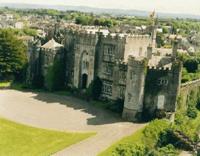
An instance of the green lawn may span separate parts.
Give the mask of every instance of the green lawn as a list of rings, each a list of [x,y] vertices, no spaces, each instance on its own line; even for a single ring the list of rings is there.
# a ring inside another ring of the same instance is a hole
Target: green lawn
[[[127,143],[128,144],[133,144],[135,143],[140,144],[140,143],[142,144],[143,131],[144,129],[145,128],[141,129],[136,132],[130,136],[124,138],[110,146],[110,147],[98,155],[99,156],[112,156],[112,150],[113,152],[116,148],[117,147],[121,144]]]
[[[0,82],[0,88],[5,88],[10,86],[11,84],[11,82]]]
[[[5,156],[3,155],[10,156],[46,156],[50,155],[67,147],[71,145],[81,141],[91,136],[95,135],[95,133],[73,133],[61,132],[36,128],[12,122],[2,118],[0,118],[0,155]]]

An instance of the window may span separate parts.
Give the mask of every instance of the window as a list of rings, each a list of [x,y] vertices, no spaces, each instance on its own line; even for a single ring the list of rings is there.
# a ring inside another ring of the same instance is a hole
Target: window
[[[132,80],[134,78],[135,72],[134,71],[130,71],[130,79]]]
[[[131,102],[132,95],[129,93],[128,94],[128,102]]]
[[[167,86],[168,85],[168,81],[169,80],[165,79],[162,78],[158,80],[158,85],[161,86]]]
[[[103,93],[108,95],[112,95],[112,85],[110,83],[104,82],[103,84],[103,88],[102,89]]]
[[[114,55],[114,49],[115,51],[114,45],[106,44],[104,46],[104,55]]]
[[[85,61],[83,61],[83,69],[88,69],[89,67],[89,62]]]
[[[108,55],[113,55],[113,47],[108,47],[107,52]]]
[[[88,70],[89,66],[89,62],[86,62],[86,67]]]
[[[119,77],[121,81],[125,81],[126,79],[126,73],[124,72],[119,72]]]
[[[114,54],[115,50],[115,46],[111,44],[105,44],[103,48],[103,53],[104,55],[103,59],[104,57],[104,61],[113,62],[115,59],[115,55]]]
[[[139,49],[139,56],[143,56],[142,55],[143,48],[141,46]]]
[[[119,97],[122,98],[124,98],[125,94],[125,87],[120,87],[119,93]]]
[[[104,72],[105,70],[105,74],[109,76],[112,76],[113,72],[113,66],[109,64],[106,64],[105,67]]]

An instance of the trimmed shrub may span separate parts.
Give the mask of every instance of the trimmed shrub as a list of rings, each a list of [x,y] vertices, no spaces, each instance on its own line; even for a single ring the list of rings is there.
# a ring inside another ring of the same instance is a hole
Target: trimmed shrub
[[[150,123],[150,124],[146,126],[143,132],[144,134],[144,140],[145,144],[151,148],[154,148],[157,144],[157,143],[159,140],[160,134],[165,131],[165,130],[169,128],[170,125],[168,121],[166,120],[156,120],[158,119],[155,120],[151,122]]]
[[[195,107],[191,106],[189,106],[187,110],[187,116],[194,119],[196,118],[198,113]]]
[[[135,144],[137,145],[127,144],[120,144],[115,150],[112,154],[112,155],[117,156],[142,156],[147,155],[147,151],[148,152],[146,148],[144,147],[146,146],[141,145],[139,145]]]
[[[198,60],[197,60],[193,58],[186,60],[183,65],[187,70],[189,73],[195,73],[197,71],[198,67],[198,62],[199,64]]]
[[[183,133],[179,131],[177,131],[173,129],[168,129],[168,130],[161,133],[160,138],[158,144],[159,147],[163,147],[168,145],[170,144],[174,146],[174,147],[179,149],[192,151],[193,149],[192,144],[189,140],[191,139],[188,137]],[[184,140],[187,138],[188,138],[188,140]]]
[[[159,155],[162,156],[175,156],[179,155],[179,153],[172,144],[168,144],[167,146],[160,148],[158,148]]]

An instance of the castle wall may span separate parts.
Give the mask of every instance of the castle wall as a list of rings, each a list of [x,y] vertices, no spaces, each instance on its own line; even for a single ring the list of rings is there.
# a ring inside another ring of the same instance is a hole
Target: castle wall
[[[126,64],[122,64],[118,62],[119,63],[116,63],[114,67],[113,78],[112,93],[112,99],[116,100],[119,99],[125,99],[125,94],[126,82],[127,70],[127,66]]]
[[[31,84],[35,76],[39,75],[40,73],[39,61],[40,53],[40,48],[41,44],[40,41],[37,41],[29,43],[28,47],[29,49],[28,48],[29,53],[28,56],[29,56],[28,60],[29,58],[29,63],[27,71],[27,83],[30,84]]]
[[[109,99],[114,99],[112,100],[119,98],[119,94],[117,91],[121,89],[118,86],[118,72],[119,74],[118,66],[116,63],[117,60],[123,60],[124,51],[125,39],[118,36],[115,36],[113,37],[109,35],[107,36],[100,35],[99,37],[99,41],[97,49],[97,65],[95,69],[97,70],[97,76],[100,77],[103,82],[102,96]],[[121,88],[123,89],[123,85]]]
[[[188,104],[187,106],[187,101],[189,97],[190,97],[193,92],[194,95],[193,96],[194,100],[193,98],[194,101],[198,99],[199,99],[200,89],[200,80],[194,80],[196,81],[188,82],[186,83],[181,85],[179,97],[177,101],[177,109],[179,110],[183,110],[183,111],[187,110]]]
[[[134,121],[138,119],[141,115],[143,110],[143,104],[144,92],[145,78],[147,65],[147,61],[145,59],[139,60],[137,60],[133,57],[129,57],[128,62],[128,68],[126,84],[125,98],[123,114],[123,118],[130,121]]]
[[[96,35],[88,34],[77,34],[74,49],[75,56],[74,59],[74,69],[73,82],[73,86],[77,87],[75,88],[87,88],[94,78],[94,77],[95,57],[97,40],[97,36]],[[87,86],[83,87],[83,83],[86,83],[86,85]]]
[[[74,76],[73,78],[74,72],[74,59],[75,55],[74,52],[75,40],[75,36],[73,32],[66,32],[65,35],[63,42],[65,54],[65,58],[66,72],[65,71],[66,78],[66,82],[67,86],[71,86],[72,88],[73,84]]]
[[[103,82],[102,97],[110,99],[110,100],[125,99],[124,105],[123,118],[132,121],[137,120],[144,111],[149,117],[152,117],[156,110],[163,110],[167,112],[174,112],[176,108],[176,102],[179,91],[181,74],[181,64],[174,61],[170,69],[147,68],[148,61],[146,57],[151,61],[153,57],[158,62],[158,66],[164,67],[171,63],[171,59],[168,58],[169,62],[165,61],[162,57],[162,61],[158,60],[155,56],[152,56],[152,51],[151,47],[148,48],[151,42],[151,38],[147,35],[139,36],[112,36],[110,35],[104,36],[100,34],[92,34],[77,32],[66,32],[64,39],[62,42],[64,45],[66,72],[67,85],[81,89],[86,89],[97,75]],[[41,52],[32,53],[31,62],[36,65],[41,65],[37,62],[41,62],[43,76],[48,66],[52,64],[57,54],[59,54],[59,50],[50,50],[42,49]],[[191,90],[186,88],[181,90],[181,94],[187,96]]]
[[[144,107],[144,111],[147,117],[151,118],[155,116],[156,110],[163,110],[166,112],[175,112],[176,108],[176,102],[179,91],[181,80],[181,64],[178,62],[173,62],[172,68],[170,69],[156,69],[158,68],[152,69],[152,68],[147,70],[146,83],[145,88]]]

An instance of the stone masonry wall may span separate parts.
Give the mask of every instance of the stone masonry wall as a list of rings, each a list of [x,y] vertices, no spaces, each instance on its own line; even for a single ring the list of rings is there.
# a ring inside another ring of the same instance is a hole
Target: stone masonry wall
[[[148,69],[146,79],[144,103],[144,109],[145,115],[149,118],[153,118],[157,110],[162,110],[166,112],[175,112],[176,108],[176,103],[178,96],[180,86],[181,76],[181,64],[176,62],[173,62],[172,69],[168,70],[158,69]]]
[[[193,81],[182,84],[181,87],[179,97],[177,101],[177,109],[186,110],[187,108],[187,100],[191,93],[192,91],[195,95],[195,98],[199,98],[197,96],[197,94],[200,90],[200,79]]]
[[[125,98],[123,114],[123,118],[130,121],[135,121],[139,119],[143,111],[143,106],[144,92],[145,80],[147,64],[147,60],[143,59],[141,60],[137,60],[133,57],[129,57],[128,62],[128,70],[127,74],[126,87]]]

